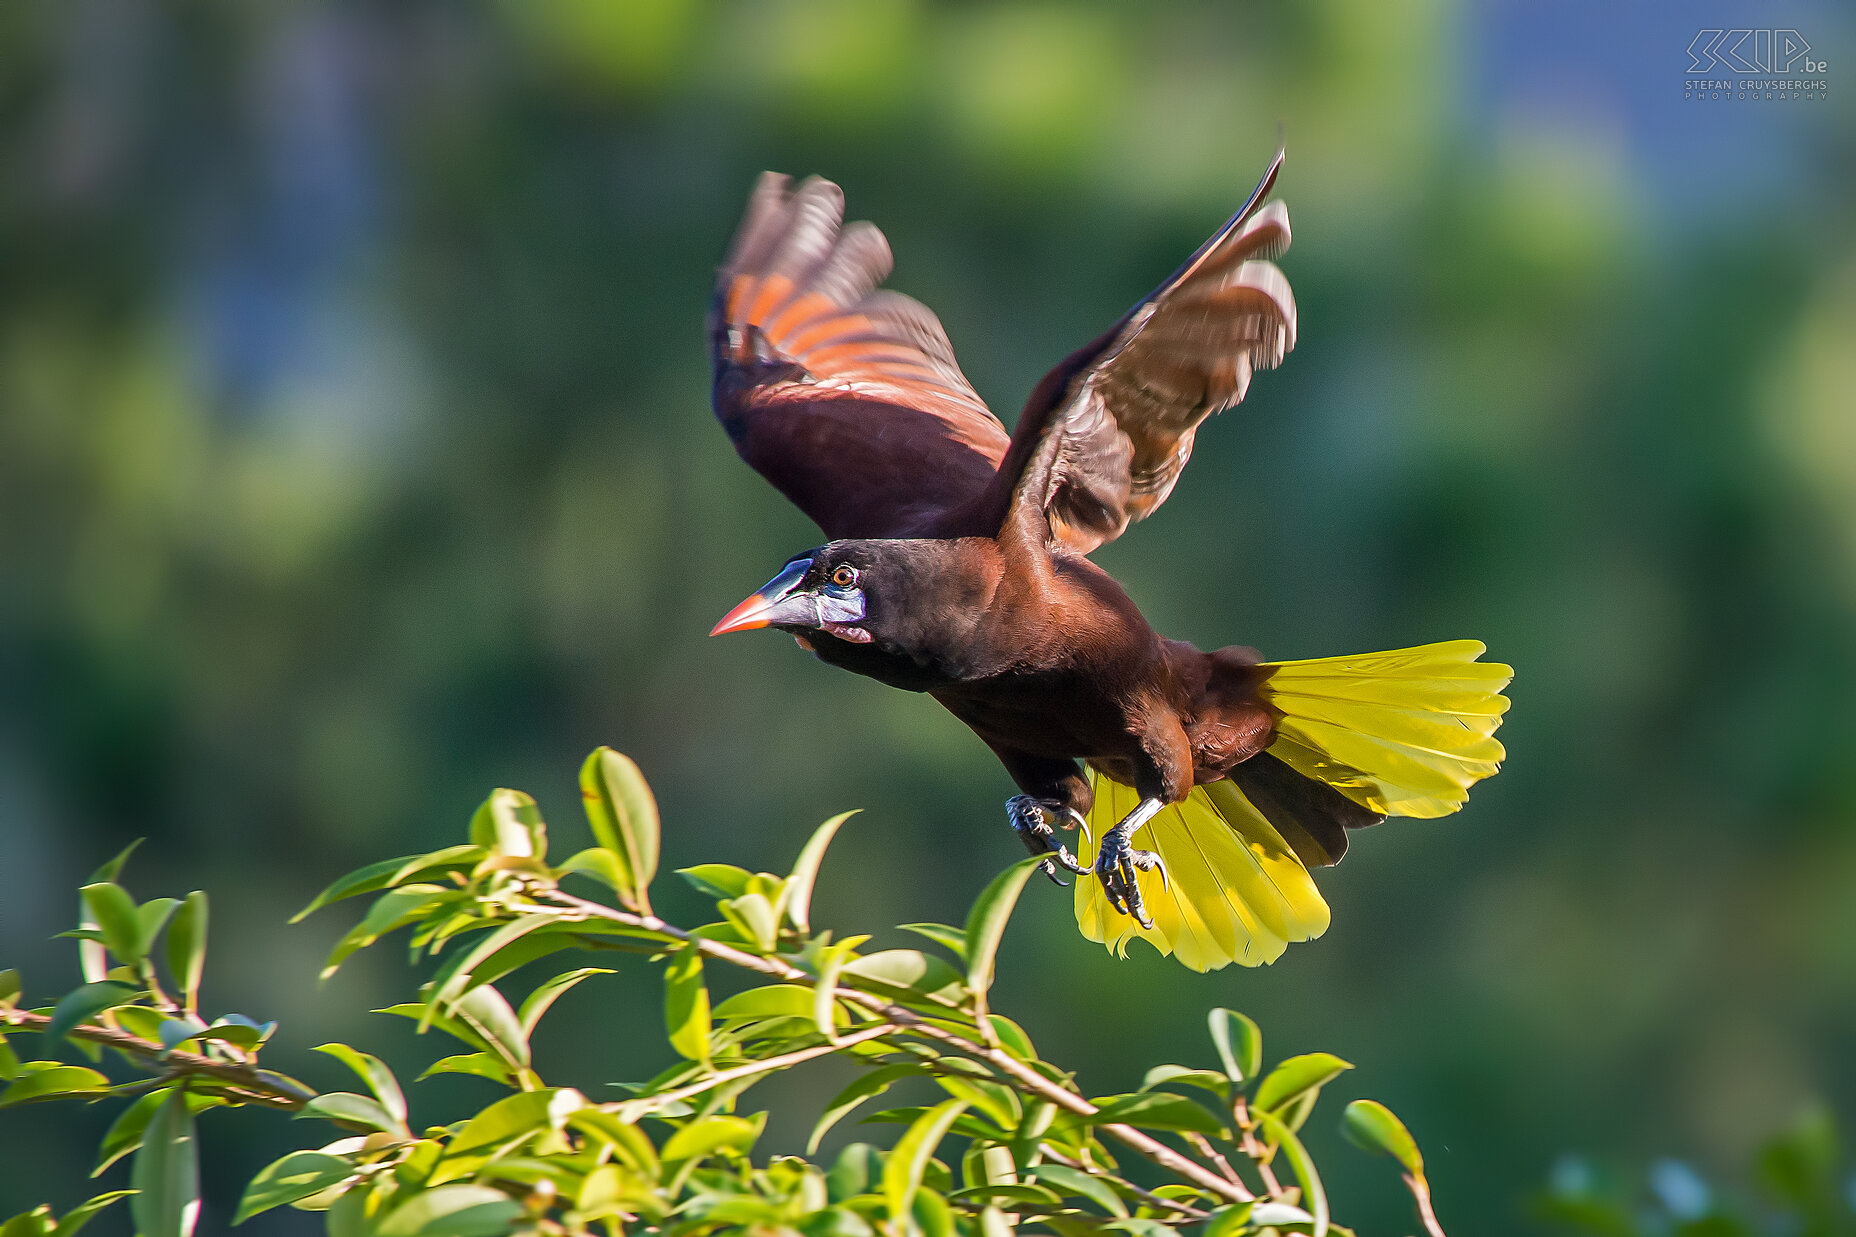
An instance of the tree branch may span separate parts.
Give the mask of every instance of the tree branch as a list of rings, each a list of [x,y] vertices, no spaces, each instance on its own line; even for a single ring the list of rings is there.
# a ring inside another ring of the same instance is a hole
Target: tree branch
[[[65,1033],[69,1036],[112,1048],[138,1059],[151,1072],[167,1078],[201,1076],[237,1090],[242,1101],[288,1111],[299,1111],[319,1093],[276,1073],[245,1064],[222,1062],[199,1054],[182,1051],[164,1051],[160,1045],[125,1032],[101,1026],[79,1025]],[[49,1026],[49,1017],[14,1008],[0,1008],[0,1024],[42,1032]]]
[[[840,977],[839,996],[923,1037],[950,1044],[1010,1075],[1022,1089],[1082,1116],[1092,1116],[1100,1112],[1087,1098],[1054,1083],[999,1048],[991,1048],[924,1021],[912,1011],[846,983]],[[721,942],[695,936],[655,916],[625,912],[545,885],[535,891],[562,906],[584,915],[636,927],[694,945],[703,955],[779,979],[811,983],[815,977],[777,958],[755,955]],[[1102,1123],[1098,1128],[1152,1162],[1210,1192],[1233,1202],[1253,1201],[1254,1195],[1139,1129],[1122,1123]]]

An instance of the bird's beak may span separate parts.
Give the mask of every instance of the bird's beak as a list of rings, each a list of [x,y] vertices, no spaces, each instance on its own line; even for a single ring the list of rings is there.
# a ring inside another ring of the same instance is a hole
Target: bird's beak
[[[785,621],[799,621],[809,625],[816,620],[816,600],[807,594],[794,595],[810,566],[810,558],[800,558],[790,563],[768,583],[725,614],[711,631],[710,636],[767,627]]]

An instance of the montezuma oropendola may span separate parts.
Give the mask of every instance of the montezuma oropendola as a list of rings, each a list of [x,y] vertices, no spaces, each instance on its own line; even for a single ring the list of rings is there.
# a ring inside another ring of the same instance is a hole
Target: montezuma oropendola
[[[832,182],[763,175],[720,272],[709,325],[716,413],[741,456],[819,524],[830,543],[796,556],[716,625],[712,634],[773,626],[826,662],[939,700],[989,745],[1023,793],[1007,801],[1008,822],[1054,880],[1057,865],[1077,874],[1076,911],[1083,933],[1121,952],[1136,934],[1195,969],[1273,961],[1290,941],[1319,936],[1330,916],[1306,869],[1339,861],[1350,831],[1393,815],[1442,816],[1462,806],[1470,785],[1498,770],[1508,666],[1480,663],[1481,643],[1458,641],[1354,657],[1270,664],[1240,646],[1208,652],[1157,635],[1119,585],[1085,556],[1163,503],[1184,468],[1203,420],[1243,400],[1254,371],[1276,367],[1296,343],[1296,308],[1286,277],[1273,261],[1291,242],[1285,205],[1265,199],[1283,159],[1280,152],[1248,201],[1170,277],[1038,383],[1010,436],[962,375],[939,320],[919,302],[879,287],[893,265],[886,238],[869,222],[841,225],[844,195]],[[1076,857],[1054,831],[1081,824]]]

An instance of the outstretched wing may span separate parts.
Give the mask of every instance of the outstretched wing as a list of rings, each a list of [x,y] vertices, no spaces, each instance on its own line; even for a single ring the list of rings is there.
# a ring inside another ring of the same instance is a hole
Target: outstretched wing
[[[879,229],[864,221],[842,226],[843,194],[837,185],[814,177],[791,189],[789,178],[768,172],[759,181],[719,277],[709,327],[714,373],[713,408],[743,459],[811,517],[830,538],[925,536],[940,530],[950,512],[972,501],[992,484],[1011,440],[960,371],[944,330],[932,312],[911,298],[877,287],[893,268],[889,246]]]
[[[1083,554],[1112,539],[1164,503],[1190,456],[1196,431],[1206,418],[1243,400],[1254,371],[1276,367],[1295,344],[1297,311],[1287,279],[1271,260],[1290,245],[1288,210],[1279,200],[1263,204],[1283,159],[1281,151],[1245,205],[1174,274],[1128,312],[1114,327],[1053,370],[1036,389],[1021,418],[994,497],[1012,487],[998,518],[1024,517],[1023,526]]]

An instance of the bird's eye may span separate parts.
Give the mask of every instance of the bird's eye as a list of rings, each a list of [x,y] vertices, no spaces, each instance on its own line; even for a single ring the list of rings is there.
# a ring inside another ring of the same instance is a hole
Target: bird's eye
[[[858,576],[856,569],[847,564],[842,564],[834,569],[830,578],[833,585],[842,588],[849,588],[857,582]]]

